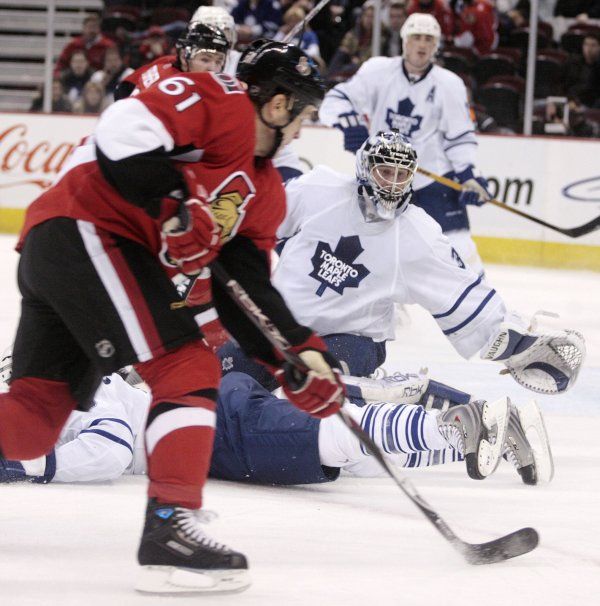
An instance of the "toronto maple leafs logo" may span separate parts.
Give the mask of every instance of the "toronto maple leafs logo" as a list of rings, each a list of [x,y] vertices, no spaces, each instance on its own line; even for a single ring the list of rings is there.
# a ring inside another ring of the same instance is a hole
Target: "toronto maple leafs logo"
[[[386,114],[386,122],[390,129],[395,129],[405,136],[410,138],[414,132],[420,129],[421,124],[423,117],[418,115],[412,116],[412,112],[415,106],[409,98],[399,101],[396,112],[389,107]]]
[[[320,241],[312,258],[313,270],[309,275],[321,283],[316,292],[317,296],[321,297],[328,287],[342,295],[345,287],[358,287],[360,283],[370,272],[364,265],[353,263],[364,250],[358,236],[345,237],[341,236],[334,252],[328,243]]]

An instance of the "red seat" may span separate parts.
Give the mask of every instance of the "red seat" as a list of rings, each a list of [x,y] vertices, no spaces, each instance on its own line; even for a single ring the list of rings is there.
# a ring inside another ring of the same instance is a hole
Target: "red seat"
[[[515,132],[520,131],[521,119],[522,97],[519,87],[513,85],[508,83],[496,82],[484,84],[477,92],[476,97],[477,102],[485,107],[487,111],[495,120],[498,125],[511,129]]]
[[[564,85],[565,67],[566,61],[562,60],[555,56],[541,52],[537,55],[535,76],[534,97],[539,98],[554,95],[562,95],[564,92]]]
[[[517,73],[517,66],[514,61],[506,56],[492,52],[481,57],[473,69],[473,74],[478,84],[483,84],[492,77],[498,75],[513,75]]]
[[[443,62],[445,68],[455,73],[468,73],[472,70],[473,63],[466,58],[463,54],[455,52],[455,49],[451,48],[442,52],[441,55]]]
[[[526,82],[525,79],[518,75],[500,75],[490,78],[485,84],[493,84],[500,83],[514,88],[518,91],[520,95],[524,95],[526,86]]]
[[[519,28],[512,31],[509,36],[509,46],[524,49],[528,48],[530,30],[527,26],[523,28]],[[537,48],[545,48],[549,46],[551,39],[538,29],[537,40]]]

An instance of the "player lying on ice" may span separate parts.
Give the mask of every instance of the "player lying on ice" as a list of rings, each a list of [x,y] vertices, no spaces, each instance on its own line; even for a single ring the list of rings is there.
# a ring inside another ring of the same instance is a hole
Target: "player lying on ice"
[[[553,468],[548,440],[540,412],[534,401],[519,409],[505,398],[493,403],[476,402],[469,394],[430,380],[424,375],[398,373],[383,380],[346,377],[349,401],[344,405],[397,466],[420,467],[463,460],[466,451],[469,476],[480,480],[494,471],[501,454],[514,465],[526,484],[551,480]],[[334,481],[342,470],[365,478],[383,473],[376,460],[371,457],[337,417],[316,419],[264,389],[248,374],[233,372],[225,376],[221,384],[217,401],[217,425],[210,470],[211,477],[235,481],[269,484],[302,484]],[[0,482],[30,480],[38,483],[57,482],[83,482],[113,480],[124,474],[144,474],[147,467],[143,443],[145,422],[151,399],[146,392],[131,386],[118,373],[105,378],[95,396],[95,405],[90,411],[72,413],[53,451],[46,456],[30,461],[0,461]],[[5,361],[4,374],[9,374],[10,361]],[[532,448],[526,434],[534,439]]]
[[[321,165],[286,185],[287,213],[277,232],[279,238],[287,238],[273,276],[273,282],[297,318],[322,336],[347,373],[356,376],[369,376],[386,361],[386,341],[395,338],[395,304],[419,304],[431,314],[443,333],[462,357],[469,358],[478,352],[481,358],[502,363],[519,384],[538,393],[561,393],[574,383],[585,354],[584,338],[574,330],[543,331],[536,329],[535,322],[509,310],[499,293],[464,263],[434,220],[411,202],[413,177],[417,168],[417,153],[404,137],[394,130],[370,136],[356,153],[356,176],[345,175]],[[228,344],[219,352],[224,362],[223,370],[239,370],[255,376],[266,388],[273,389],[272,381],[261,367],[244,357],[234,345]]]

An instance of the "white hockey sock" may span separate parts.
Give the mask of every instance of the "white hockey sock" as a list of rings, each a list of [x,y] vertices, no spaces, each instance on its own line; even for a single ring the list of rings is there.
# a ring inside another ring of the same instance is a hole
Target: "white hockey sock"
[[[346,403],[346,408],[352,416],[386,454],[405,455],[399,464],[410,466],[419,466],[410,463],[412,453],[444,450],[449,446],[438,430],[437,413],[425,411],[421,406],[386,403],[378,403],[360,407]],[[321,421],[319,432],[319,452],[322,465],[333,467],[346,467],[370,456],[339,418],[334,416]],[[424,457],[418,457],[419,461]]]

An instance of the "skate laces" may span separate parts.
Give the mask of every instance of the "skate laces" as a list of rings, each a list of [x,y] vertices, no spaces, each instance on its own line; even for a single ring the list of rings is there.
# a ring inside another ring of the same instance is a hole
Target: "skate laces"
[[[207,510],[193,510],[177,507],[175,510],[176,525],[185,537],[205,547],[225,551],[229,550],[227,546],[212,539],[204,530],[203,525],[208,524],[219,516],[214,512]]]

